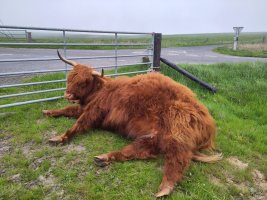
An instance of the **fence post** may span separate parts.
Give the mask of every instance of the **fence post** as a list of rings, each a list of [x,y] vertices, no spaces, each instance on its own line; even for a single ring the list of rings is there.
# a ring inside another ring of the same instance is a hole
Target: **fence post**
[[[160,62],[161,50],[161,46],[162,34],[160,33],[154,33],[153,36],[153,70],[156,71],[160,71]]]
[[[67,55],[66,50],[67,47],[66,42],[66,32],[64,29],[62,33],[63,33],[63,38],[64,48],[63,46],[64,50],[64,57],[67,58],[67,57],[66,53]],[[68,67],[66,63],[65,64],[65,76],[67,79],[67,74],[68,70],[67,72]]]
[[[32,36],[31,32],[26,32],[27,42],[30,43],[32,42]]]
[[[266,38],[266,36],[263,36],[262,42],[264,45]]]
[[[115,46],[116,44],[115,49],[115,73],[117,76],[118,70],[118,33],[115,33]]]

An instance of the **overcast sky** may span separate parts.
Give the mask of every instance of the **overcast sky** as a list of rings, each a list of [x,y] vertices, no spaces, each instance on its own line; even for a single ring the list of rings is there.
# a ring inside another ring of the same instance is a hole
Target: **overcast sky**
[[[44,27],[99,30],[132,31],[145,32],[160,32],[164,34],[204,33],[229,32],[233,31],[232,26],[244,26],[246,32],[267,32],[267,0],[130,0],[49,0],[0,0],[0,24],[8,25]]]

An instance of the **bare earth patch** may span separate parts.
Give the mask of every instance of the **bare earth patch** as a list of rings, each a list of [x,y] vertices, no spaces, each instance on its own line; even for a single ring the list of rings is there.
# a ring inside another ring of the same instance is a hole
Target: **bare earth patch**
[[[51,162],[51,166],[55,166],[56,164],[56,158],[51,156],[43,156],[43,157],[35,159],[29,166],[30,168],[35,169],[35,170],[39,168],[43,162],[43,161],[48,160]]]
[[[209,181],[213,184],[220,187],[224,187],[224,185],[219,178],[216,177],[212,175],[209,176]]]
[[[47,175],[45,176],[41,175],[38,177],[38,181],[43,185],[48,186],[55,186],[56,184],[55,185],[56,181],[55,178],[51,173],[47,173]]]
[[[47,131],[43,133],[43,138],[44,142],[47,142],[49,138],[50,139],[52,137],[56,136],[57,134],[58,133],[54,130],[50,131]]]
[[[32,156],[32,154],[36,151],[36,147],[34,142],[33,141],[29,141],[31,142],[28,142],[24,144],[23,145],[21,148],[23,155],[27,158],[33,157]]]
[[[240,196],[243,200],[243,198],[248,199],[243,195],[248,192],[251,196],[248,198],[251,200],[266,200],[267,198],[267,183],[263,173],[256,169],[255,169],[251,172],[253,179],[253,183],[251,183],[248,181],[242,182],[237,183],[234,179],[234,176],[228,172],[224,171],[223,172],[226,178],[226,184],[221,180],[215,176],[211,175],[209,177],[210,182],[217,186],[221,187],[228,186],[232,187],[233,186],[237,188],[241,191]],[[245,163],[241,161],[236,157],[230,157],[226,159],[230,164],[241,170],[243,170],[247,168],[249,163]],[[257,187],[255,189],[253,186],[253,184]]]
[[[245,163],[240,160],[236,157],[230,157],[226,159],[230,164],[242,170],[246,169],[248,167],[248,163]]]
[[[265,179],[264,174],[262,173],[258,170],[253,170],[252,175],[253,175],[253,179],[257,186],[258,185],[262,190],[267,191],[267,183]]]
[[[87,150],[86,149],[84,146],[80,145],[70,144],[65,144],[67,145],[63,145],[62,148],[65,153],[71,152],[73,151],[79,153],[81,153]],[[51,131],[47,131],[43,133],[43,137],[44,143],[47,143],[49,139],[59,134],[54,130],[49,130]]]
[[[9,141],[12,137],[13,136],[10,136],[2,138],[0,140],[0,158],[5,154],[10,152],[12,148],[10,144],[9,145]]]
[[[256,169],[252,171],[253,180],[255,184],[259,189],[259,191],[251,198],[249,199],[254,200],[266,200],[267,198],[267,183],[263,174],[258,170]]]
[[[232,175],[228,175],[228,177],[226,179],[227,184],[230,186],[234,186],[240,190],[242,192],[241,195],[240,193],[241,197],[243,192],[244,193],[250,192],[249,191],[250,187],[250,183],[248,181],[242,182],[237,183],[237,182],[234,181],[234,177]]]
[[[37,179],[32,181],[25,184],[27,188],[33,189],[34,188],[38,187],[42,187],[48,190],[49,190],[49,194],[50,194],[54,192],[56,193],[57,198],[61,199],[62,198],[64,194],[64,190],[62,188],[61,190],[61,185],[57,183],[56,179],[51,172],[49,172],[44,175],[40,175]],[[48,199],[49,199],[52,197],[49,195],[45,198]]]
[[[12,178],[11,176],[9,180],[13,182],[20,182],[21,180],[21,174],[16,174],[12,176]]]
[[[64,146],[63,152],[64,151],[66,153],[74,151],[78,153],[81,153],[85,151],[86,149],[84,146],[71,144],[69,145]]]

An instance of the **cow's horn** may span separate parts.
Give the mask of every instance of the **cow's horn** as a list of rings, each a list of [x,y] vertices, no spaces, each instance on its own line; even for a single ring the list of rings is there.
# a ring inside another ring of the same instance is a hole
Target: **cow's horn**
[[[58,50],[57,51],[58,57],[64,62],[73,66],[77,65],[77,63],[73,61],[69,60],[66,59],[61,56]]]
[[[101,75],[98,71],[93,70],[92,75],[102,76]]]

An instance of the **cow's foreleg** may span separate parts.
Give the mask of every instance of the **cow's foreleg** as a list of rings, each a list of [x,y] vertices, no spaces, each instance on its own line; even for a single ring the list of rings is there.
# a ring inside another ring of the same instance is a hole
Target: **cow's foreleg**
[[[96,127],[97,121],[98,119],[99,121],[100,114],[93,110],[90,112],[83,112],[83,113],[78,119],[73,126],[73,127],[68,130],[63,134],[59,136],[56,136],[50,139],[49,141],[53,143],[65,143],[75,135],[79,133],[82,133],[91,128],[92,128]]]
[[[159,188],[159,192],[156,195],[156,197],[159,197],[167,195],[171,193],[176,183],[181,180],[185,171],[188,167],[190,163],[192,157],[192,153],[189,147],[186,145],[178,143],[174,140],[171,140],[163,144],[162,150],[165,155],[164,169],[164,173],[162,181]]]
[[[156,136],[150,136],[152,137],[140,138],[142,139],[137,139],[132,143],[126,146],[119,151],[109,152],[111,153],[102,154],[98,156],[95,156],[95,164],[102,167],[107,165],[112,161],[123,161],[135,159],[143,159],[154,158],[157,156],[159,152],[157,148],[156,141],[157,141]]]
[[[78,118],[82,113],[82,109],[79,105],[77,106],[68,106],[62,109],[48,110],[44,110],[42,111],[45,116],[52,117],[58,117],[62,116],[69,117]]]

